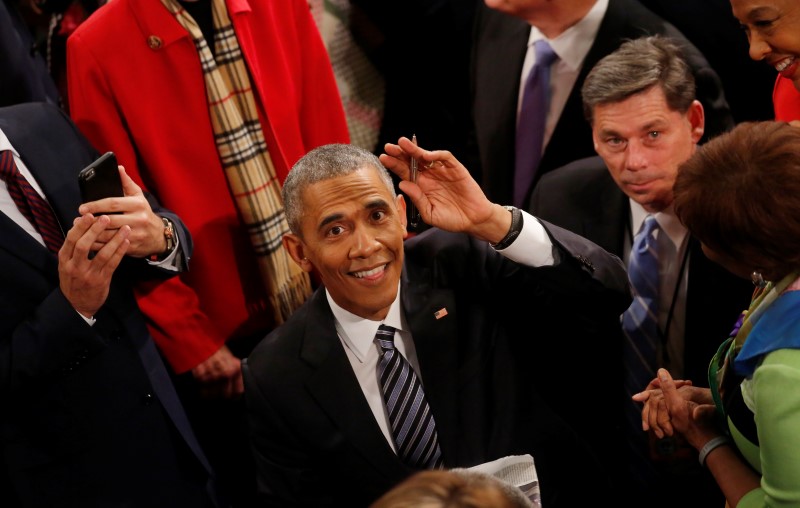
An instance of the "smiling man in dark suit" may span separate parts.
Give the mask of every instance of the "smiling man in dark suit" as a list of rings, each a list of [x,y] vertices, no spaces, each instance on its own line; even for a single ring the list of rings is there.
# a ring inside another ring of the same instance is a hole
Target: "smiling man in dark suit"
[[[448,151],[427,152],[401,137],[399,145],[387,144],[381,159],[350,145],[327,145],[311,151],[292,168],[282,190],[291,234],[284,236],[284,245],[303,270],[318,273],[324,286],[282,326],[265,338],[244,364],[245,392],[257,465],[260,496],[271,506],[366,506],[416,470],[434,467],[468,467],[509,455],[530,453],[535,459],[544,507],[586,506],[608,491],[587,449],[541,399],[532,385],[520,382],[520,369],[531,369],[531,364],[511,351],[537,356],[553,338],[539,333],[539,323],[561,310],[579,308],[575,318],[589,322],[615,316],[629,304],[627,277],[619,260],[581,237],[540,221],[517,209],[509,209],[489,201],[467,171]],[[394,391],[381,388],[384,342],[392,340],[411,368],[424,387],[424,414],[435,422],[424,435],[435,438],[421,440],[432,461],[409,463],[398,429],[404,428],[382,397]],[[434,227],[406,241],[405,199],[395,194],[393,183],[383,164],[403,180],[400,186],[420,208],[422,219]],[[411,156],[423,167],[416,185],[407,181]],[[383,340],[375,336],[381,325],[392,326]],[[573,488],[577,477],[583,487]]]
[[[0,448],[5,479],[1,500],[30,507],[204,507],[220,506],[210,465],[198,444],[134,298],[131,286],[138,280],[166,278],[185,269],[192,250],[191,239],[179,217],[151,203],[124,171],[120,171],[125,196],[81,204],[77,174],[98,155],[59,108],[38,102],[0,108],[0,267],[0,400]],[[122,213],[113,215],[99,215],[109,209]],[[169,230],[177,241],[170,249]]]
[[[515,158],[515,141],[520,104],[522,100],[521,86],[535,60],[533,49],[535,41],[542,39],[548,42],[558,58],[551,64],[549,110],[546,114],[542,156],[531,185],[521,193],[529,195],[542,175],[577,159],[594,155],[590,130],[584,119],[580,91],[587,74],[599,60],[619,47],[624,41],[646,35],[665,35],[677,38],[686,49],[689,62],[697,83],[697,97],[706,111],[706,137],[731,129],[733,121],[718,77],[701,53],[672,26],[634,0],[487,0],[478,9],[471,67],[474,143],[480,166],[470,168],[490,199],[501,202],[511,202],[514,186]]]

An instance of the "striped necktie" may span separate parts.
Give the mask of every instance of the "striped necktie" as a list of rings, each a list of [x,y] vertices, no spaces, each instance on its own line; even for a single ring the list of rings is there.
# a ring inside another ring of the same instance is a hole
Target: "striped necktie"
[[[558,57],[546,40],[539,40],[534,43],[536,61],[526,79],[517,126],[515,144],[515,164],[513,197],[515,206],[522,208],[527,208],[526,198],[536,176],[541,159],[543,149],[546,120],[549,110],[550,68],[552,64]]]
[[[634,459],[633,467],[637,475],[647,475],[649,461],[648,438],[642,429],[640,404],[631,400],[632,395],[642,391],[655,376],[657,367],[657,350],[661,332],[658,323],[659,277],[659,268],[654,231],[660,227],[654,216],[648,215],[633,242],[628,268],[628,273],[633,292],[633,300],[630,306],[622,315],[622,327],[625,338],[623,348],[626,417],[629,427],[629,441]]]
[[[381,324],[375,338],[381,350],[381,357],[377,370],[398,454],[407,465],[421,469],[433,469],[442,467],[442,458],[434,418],[425,397],[424,390],[415,371],[394,344],[395,328]]]
[[[29,183],[19,171],[14,161],[12,152],[8,150],[0,152],[0,179],[6,182],[8,191],[19,210],[41,235],[47,248],[53,253],[57,253],[64,241],[64,235],[50,206]]]

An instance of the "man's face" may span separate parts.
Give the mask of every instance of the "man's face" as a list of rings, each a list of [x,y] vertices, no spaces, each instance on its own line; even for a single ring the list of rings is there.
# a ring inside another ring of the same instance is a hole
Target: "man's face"
[[[524,19],[526,19],[532,15],[541,15],[549,12],[550,7],[554,0],[483,0],[488,7],[504,13]]]
[[[753,60],[763,60],[774,68],[784,77],[793,81],[796,88],[800,89],[800,19],[800,3],[796,0],[731,0],[732,12],[745,29],[750,45],[750,55]]]
[[[596,150],[606,164],[612,177],[623,192],[651,213],[661,211],[672,203],[672,189],[679,165],[690,157],[703,133],[703,108],[696,100],[686,113],[675,112],[668,107],[664,93],[659,86],[654,86],[621,102],[597,105],[594,110],[593,135]]]
[[[515,14],[546,5],[553,0],[484,0],[486,6],[508,14]]]
[[[403,241],[407,235],[405,205],[402,195],[394,198],[374,168],[365,167],[348,175],[319,182],[306,188],[302,196],[305,211],[301,224],[302,238],[291,234],[284,237],[284,244],[296,262],[306,271],[316,270],[336,303],[350,312],[364,318],[375,320],[383,319],[396,296],[404,258]]]
[[[597,0],[483,0],[487,7],[521,19],[536,27],[551,39],[556,37],[581,20],[591,9],[595,4]]]

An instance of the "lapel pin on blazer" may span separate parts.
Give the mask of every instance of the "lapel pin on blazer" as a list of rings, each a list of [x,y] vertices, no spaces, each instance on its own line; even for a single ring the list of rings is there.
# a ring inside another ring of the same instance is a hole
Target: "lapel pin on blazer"
[[[447,316],[448,312],[447,312],[446,308],[442,308],[434,313],[434,315],[437,320]]]

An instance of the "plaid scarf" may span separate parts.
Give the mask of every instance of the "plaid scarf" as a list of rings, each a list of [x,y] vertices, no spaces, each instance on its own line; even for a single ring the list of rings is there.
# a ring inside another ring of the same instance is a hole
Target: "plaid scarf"
[[[197,23],[175,0],[160,0],[192,37],[202,64],[210,114],[218,152],[228,183],[239,213],[247,229],[270,300],[278,324],[283,323],[295,309],[299,307],[311,293],[310,277],[292,261],[281,243],[283,235],[289,231],[280,194],[280,187],[261,127],[247,69],[224,0],[210,0],[212,4],[216,54],[216,61]]]

